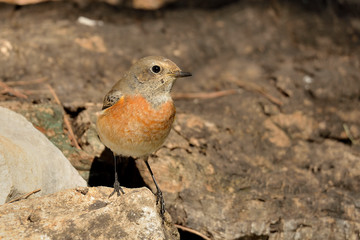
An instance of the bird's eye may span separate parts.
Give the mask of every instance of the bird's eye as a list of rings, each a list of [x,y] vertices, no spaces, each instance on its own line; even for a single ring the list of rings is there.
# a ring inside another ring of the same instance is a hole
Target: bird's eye
[[[158,73],[159,73],[161,69],[160,66],[156,65],[154,65],[151,69],[152,72],[157,74]]]

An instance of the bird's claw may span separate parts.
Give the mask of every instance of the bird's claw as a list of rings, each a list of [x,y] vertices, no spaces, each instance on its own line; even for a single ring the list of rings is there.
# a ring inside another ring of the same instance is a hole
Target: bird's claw
[[[113,192],[109,195],[109,199],[116,191],[118,197],[120,196],[120,192],[123,194],[125,194],[123,190],[120,185],[119,181],[117,180],[115,180],[114,184],[114,188]]]

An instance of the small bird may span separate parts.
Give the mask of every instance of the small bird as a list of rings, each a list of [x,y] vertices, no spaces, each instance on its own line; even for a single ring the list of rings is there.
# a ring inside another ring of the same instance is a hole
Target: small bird
[[[192,74],[188,72],[184,72],[174,63],[170,60],[160,56],[150,56],[141,59],[131,66],[130,70],[126,72],[105,96],[102,110],[98,116],[96,125],[98,134],[101,140],[114,154],[115,174],[114,190],[109,197],[110,197],[116,192],[120,197],[120,191],[124,194],[119,182],[116,168],[118,156],[144,158],[147,167],[151,175],[157,190],[156,195],[157,198],[156,203],[160,203],[160,214],[164,217],[165,207],[163,196],[148,162],[148,156],[160,148],[169,134],[176,112],[170,92],[176,79],[178,78],[191,76]]]

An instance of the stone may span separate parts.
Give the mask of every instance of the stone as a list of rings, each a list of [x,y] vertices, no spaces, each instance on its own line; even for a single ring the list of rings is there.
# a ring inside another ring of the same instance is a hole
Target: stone
[[[8,109],[0,107],[0,201],[0,205],[20,196],[33,191],[37,189],[41,189],[41,191],[31,196],[40,196],[56,192],[65,189],[81,186],[87,186],[86,182],[78,173],[58,148],[57,148],[40,132],[29,122],[23,116]]]
[[[170,2],[174,2],[176,0],[132,0],[131,3],[132,7],[136,9],[153,10],[154,10],[158,9],[162,7],[166,4]]]
[[[216,116],[201,117],[197,115],[181,113],[177,115],[174,128],[164,146],[149,161],[159,185],[163,192],[167,207],[175,222],[196,230],[213,239],[316,239],[320,236],[324,236],[328,239],[355,239],[358,235],[360,210],[357,206],[355,193],[360,191],[359,179],[360,171],[358,164],[359,158],[356,152],[352,153],[350,147],[339,142],[327,139],[320,145],[313,144],[309,139],[312,131],[317,128],[316,121],[298,111],[288,114],[279,113],[269,117],[258,115],[254,107],[251,120],[253,124],[244,125],[239,129],[222,130],[221,123]],[[143,161],[138,159],[136,163],[145,182],[155,191],[155,187]],[[251,141],[262,143],[251,148],[245,143]],[[251,105],[248,100],[234,102],[238,104]],[[237,144],[241,151],[234,152],[232,144]],[[251,129],[246,135],[242,135],[247,129]],[[260,131],[263,135],[258,135],[255,131]],[[263,125],[254,122],[261,120]],[[240,116],[234,116],[235,122]],[[219,119],[224,115],[219,112]],[[207,140],[203,145],[201,139]],[[209,103],[207,110],[212,107]],[[242,110],[244,116],[246,111]]]
[[[81,147],[81,149],[76,148],[70,139],[65,124],[64,120],[66,113],[64,110],[68,106],[62,106],[58,104],[46,101],[44,102],[35,104],[26,102],[12,101],[4,101],[0,102],[0,106],[11,110],[24,116],[28,121],[32,123],[34,127],[42,133],[59,149],[75,168],[84,179],[88,180],[88,172],[91,166],[91,160],[93,159],[94,153],[87,154],[87,142],[82,142],[79,136],[78,139],[78,143]],[[84,125],[90,124],[87,122],[80,126],[79,126],[73,122],[73,130],[76,134],[80,131],[84,130]]]
[[[118,197],[116,195],[110,198],[108,196],[112,192],[113,188],[103,187],[88,188],[69,189],[49,195],[32,199],[28,199],[13,203],[8,203],[4,205],[0,206],[0,239],[110,239],[139,239],[158,240],[165,239],[174,240],[179,239],[179,234],[176,228],[171,222],[171,216],[166,212],[164,221],[160,216],[158,208],[156,204],[156,197],[146,188],[129,189],[124,188],[125,194]]]

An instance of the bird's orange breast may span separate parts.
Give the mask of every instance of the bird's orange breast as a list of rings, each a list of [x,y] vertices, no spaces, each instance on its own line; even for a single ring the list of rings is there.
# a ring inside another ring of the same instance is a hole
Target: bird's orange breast
[[[114,152],[120,155],[137,157],[142,156],[149,155],[160,147],[165,140],[169,133],[175,116],[175,108],[171,99],[155,108],[142,96],[127,96],[119,99],[119,101],[109,108],[103,111],[98,118],[97,123],[97,129],[102,142]]]

